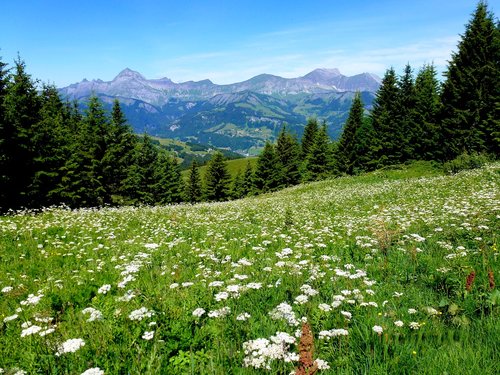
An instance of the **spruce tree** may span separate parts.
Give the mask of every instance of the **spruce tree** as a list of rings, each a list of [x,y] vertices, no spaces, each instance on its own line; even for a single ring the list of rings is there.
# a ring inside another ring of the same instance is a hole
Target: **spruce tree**
[[[155,177],[154,196],[155,203],[164,204],[179,203],[182,199],[182,181],[177,161],[166,153],[162,151],[158,153],[157,165],[155,171]]]
[[[9,78],[7,64],[0,59],[0,212],[5,211],[10,207],[8,189],[8,185],[11,179],[10,170],[11,160],[13,156],[9,151],[9,141],[12,136],[12,127],[7,124],[5,117],[4,99],[7,92],[7,87],[9,83]]]
[[[242,192],[243,196],[247,196],[253,194],[255,189],[254,173],[254,169],[250,161],[248,159],[245,169],[243,173],[242,188]]]
[[[243,186],[243,176],[240,169],[233,177],[231,183],[230,191],[229,195],[231,199],[239,199],[244,197]]]
[[[301,156],[302,160],[306,160],[315,142],[316,135],[319,129],[318,122],[316,118],[309,118],[305,127],[301,142]]]
[[[277,139],[276,147],[275,148],[277,156],[280,162],[280,166],[282,167],[282,171],[280,174],[282,178],[280,185],[284,187],[299,184],[301,176],[300,169],[300,147],[298,142],[295,137],[291,135],[287,129],[285,124],[282,128]]]
[[[230,177],[224,157],[222,153],[217,151],[213,155],[207,166],[205,177],[205,190],[204,194],[207,201],[223,201],[229,199],[229,189]]]
[[[202,200],[202,195],[203,191],[202,188],[202,184],[199,172],[198,163],[197,165],[196,159],[193,159],[189,172],[188,179],[186,185],[186,191],[185,193],[186,201],[190,203],[194,203],[198,202]]]
[[[441,148],[439,142],[439,131],[437,122],[441,104],[439,95],[440,85],[436,77],[437,73],[433,65],[426,65],[421,69],[417,75],[415,83],[415,108],[414,115],[415,129],[412,142],[414,146],[415,153],[420,159],[429,160],[436,160],[440,159]]]
[[[404,137],[398,119],[400,110],[398,100],[399,95],[397,78],[394,69],[390,68],[385,74],[382,80],[381,86],[377,92],[376,97],[373,103],[373,108],[371,113],[372,125],[376,135],[373,139],[373,144],[369,147],[373,152],[374,161],[379,167],[399,163],[402,158],[402,153],[401,146],[404,142]]]
[[[458,45],[458,51],[453,54],[445,75],[446,79],[444,83],[441,97],[443,106],[441,111],[442,141],[444,145],[444,159],[451,159],[464,152],[487,152],[497,157],[500,153],[500,139],[499,135],[500,121],[500,25],[492,13],[488,10],[486,2],[480,1]]]
[[[356,148],[358,141],[356,137],[358,131],[361,127],[363,123],[364,113],[364,107],[361,98],[360,92],[356,92],[350,110],[348,118],[344,126],[343,131],[337,144],[335,155],[335,161],[338,171],[342,173],[352,174],[356,160],[358,156]]]
[[[3,153],[8,156],[4,162],[4,173],[7,182],[4,193],[6,201],[11,208],[27,207],[31,204],[30,197],[32,193],[32,184],[34,176],[34,147],[32,141],[34,125],[39,121],[40,102],[37,92],[36,83],[26,71],[25,63],[19,57],[15,62],[15,70],[9,83],[3,100],[4,110],[3,147]]]
[[[278,189],[283,178],[281,174],[282,170],[281,164],[276,154],[274,145],[268,141],[267,141],[261,154],[259,155],[254,176],[254,180],[256,192],[263,193]]]
[[[419,159],[419,156],[415,154],[415,150],[414,147],[418,130],[415,121],[415,102],[416,100],[415,85],[411,66],[408,63],[405,67],[403,75],[398,79],[398,95],[397,100],[399,108],[396,116],[393,120],[397,122],[397,128],[400,132],[399,137],[400,143],[398,152],[401,156],[400,157],[399,162],[404,162],[413,159]]]
[[[372,125],[372,119],[367,115],[363,120],[361,125],[357,130],[354,137],[356,140],[354,147],[354,153],[356,156],[353,162],[352,171],[353,174],[357,174],[361,172],[374,170],[377,166],[377,160],[375,156],[377,151],[374,147],[376,146],[373,141],[376,136],[375,131]]]
[[[332,173],[332,165],[333,161],[332,154],[332,148],[331,141],[328,134],[326,123],[323,124],[316,134],[315,141],[306,161],[306,171],[305,180],[319,180],[325,178]]]

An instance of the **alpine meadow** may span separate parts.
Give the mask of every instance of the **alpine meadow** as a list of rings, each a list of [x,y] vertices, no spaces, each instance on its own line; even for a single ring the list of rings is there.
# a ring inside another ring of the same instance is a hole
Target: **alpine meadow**
[[[303,77],[290,79],[266,75],[233,85],[216,85],[208,81],[177,83],[167,80],[148,80],[129,69],[120,74],[120,91],[113,92],[116,81],[87,81],[61,89],[32,78],[19,55],[11,68],[0,59],[0,374],[180,374],[269,374],[292,375],[342,374],[499,374],[500,352],[500,160],[500,23],[485,0],[478,2],[440,80],[435,64],[426,64],[416,70],[408,63],[401,74],[389,66],[381,80],[369,74],[346,78],[336,70],[319,69]],[[349,89],[360,76],[370,79],[368,91]],[[146,96],[167,97],[166,104],[148,104]],[[122,90],[140,88],[141,99]],[[202,86],[213,91],[210,97],[200,91]],[[68,95],[83,88],[86,96]]]

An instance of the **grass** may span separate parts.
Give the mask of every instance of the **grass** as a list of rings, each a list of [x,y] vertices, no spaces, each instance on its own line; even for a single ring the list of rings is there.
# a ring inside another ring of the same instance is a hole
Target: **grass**
[[[108,374],[261,374],[290,374],[297,365],[297,336],[302,318],[310,322],[315,342],[314,358],[329,363],[319,374],[453,374],[496,373],[500,357],[499,290],[490,281],[499,282],[500,261],[498,248],[500,164],[445,177],[424,165],[387,170],[356,177],[346,177],[299,186],[276,193],[232,202],[160,207],[81,209],[52,208],[39,213],[23,212],[0,218],[0,368],[9,373],[79,374],[96,367]],[[71,339],[82,339],[85,345],[70,347]],[[348,335],[336,335],[334,329],[345,329]]]
[[[246,167],[248,161],[250,161],[251,165],[255,168],[258,158],[259,157],[248,157],[244,158],[231,160],[226,161],[227,168],[229,173],[232,179],[238,172],[243,173]],[[203,180],[207,167],[206,165],[203,166],[199,167],[200,176]],[[181,173],[184,179],[187,179],[189,175],[189,170],[183,170]]]

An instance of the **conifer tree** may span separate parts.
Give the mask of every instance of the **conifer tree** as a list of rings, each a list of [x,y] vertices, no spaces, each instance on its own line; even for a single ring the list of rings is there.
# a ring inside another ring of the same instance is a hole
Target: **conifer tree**
[[[35,83],[26,71],[25,63],[19,58],[15,62],[15,71],[7,86],[3,101],[4,109],[3,139],[4,153],[8,157],[4,161],[4,172],[7,183],[5,193],[5,198],[11,208],[17,208],[30,205],[30,196],[34,174],[34,150],[32,140],[34,126],[39,120],[39,110],[40,104]]]
[[[373,152],[373,156],[378,166],[382,166],[400,163],[402,157],[401,146],[404,140],[400,123],[397,119],[400,111],[398,100],[399,95],[396,74],[392,67],[385,74],[373,104],[373,109],[371,113],[372,125],[376,135],[373,139],[373,144],[369,147]]]
[[[11,137],[12,128],[6,122],[5,115],[4,100],[9,82],[7,64],[0,59],[0,212],[5,211],[9,208],[10,204],[9,202],[8,185],[11,179],[10,172],[11,159],[14,155],[9,154],[9,147],[8,143]]]
[[[318,122],[316,118],[309,118],[305,127],[301,142],[301,156],[302,160],[306,160],[315,142],[316,136],[319,129]]]
[[[196,159],[193,159],[189,172],[188,179],[186,185],[186,191],[185,195],[187,202],[191,203],[195,203],[201,201],[203,192],[202,188],[202,184],[199,172],[198,163],[197,165]]]
[[[415,109],[414,113],[415,119],[415,129],[412,142],[414,146],[415,153],[420,158],[426,160],[436,160],[440,159],[439,130],[437,126],[437,122],[441,104],[439,94],[439,82],[436,77],[437,73],[433,65],[426,65],[421,69],[417,75],[415,83]]]
[[[282,178],[280,185],[285,187],[295,185],[299,183],[301,178],[300,167],[300,147],[298,142],[295,137],[291,135],[287,129],[285,124],[282,128],[277,139],[276,147],[275,148],[277,156],[280,162],[280,166],[282,167],[282,171],[280,174]]]
[[[363,123],[364,113],[364,107],[361,98],[360,92],[356,92],[350,110],[348,118],[344,126],[343,131],[337,144],[335,155],[336,166],[339,172],[343,173],[352,174],[354,168],[355,162],[358,157],[356,147],[358,143],[356,136]]]
[[[356,156],[353,162],[352,173],[354,174],[375,169],[377,166],[377,161],[375,157],[376,149],[374,149],[375,145],[373,141],[376,135],[372,125],[372,119],[367,115],[363,120],[361,126],[356,130],[355,136],[356,142],[354,146],[354,153]]]
[[[164,204],[179,203],[182,199],[182,182],[177,161],[165,152],[159,152],[158,154],[157,165],[155,171],[155,185],[154,187],[155,203]]]
[[[231,199],[239,199],[244,197],[243,186],[243,176],[241,172],[241,170],[238,170],[236,174],[234,176],[231,182],[230,192],[229,195]]]
[[[242,184],[242,192],[243,196],[247,196],[253,194],[255,188],[254,173],[254,169],[250,161],[248,159],[245,169],[243,173]]]
[[[211,159],[208,163],[205,175],[205,199],[209,201],[223,201],[229,199],[229,190],[230,176],[222,153],[217,151],[213,154]]]
[[[256,192],[263,193],[275,190],[279,188],[280,184],[283,179],[281,175],[283,170],[280,164],[281,164],[276,154],[274,145],[268,141],[267,141],[262,152],[259,156],[256,167],[254,178]]]
[[[121,109],[119,101],[114,99],[109,127],[108,142],[102,161],[103,183],[109,193],[112,202],[119,202],[124,199],[126,193],[124,186],[125,181],[128,175],[128,168],[132,165],[133,161],[135,147],[137,140],[136,136],[132,133],[132,129],[127,125],[127,121]]]
[[[319,180],[325,178],[332,173],[332,148],[331,141],[328,134],[326,123],[323,124],[316,134],[315,141],[313,146],[306,161],[306,173],[305,180]]]
[[[499,135],[500,117],[500,25],[492,13],[488,10],[486,2],[480,1],[458,45],[458,51],[453,54],[445,75],[446,79],[444,83],[441,97],[443,105],[441,115],[443,137],[442,141],[445,147],[444,159],[451,159],[464,152],[488,152],[498,157],[500,153],[500,139]]]
[[[67,161],[70,157],[72,137],[68,123],[69,119],[69,115],[65,106],[60,98],[56,86],[44,85],[43,89],[40,95],[40,121],[34,125],[32,140],[34,152],[34,173],[30,195],[31,195],[31,207],[37,207],[57,204],[62,202],[62,199],[57,192],[57,189],[62,180],[62,171]]]
[[[398,81],[398,95],[397,100],[399,108],[397,114],[394,120],[397,124],[397,128],[400,132],[399,137],[400,142],[399,146],[400,150],[399,151],[400,157],[399,162],[404,162],[413,159],[419,159],[419,156],[415,154],[414,146],[416,139],[416,133],[418,133],[417,125],[415,122],[415,102],[416,100],[415,85],[411,66],[408,63],[405,67],[404,72]]]

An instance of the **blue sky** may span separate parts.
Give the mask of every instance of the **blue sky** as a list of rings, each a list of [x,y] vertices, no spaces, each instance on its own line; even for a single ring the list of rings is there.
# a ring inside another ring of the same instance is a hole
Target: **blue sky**
[[[4,0],[0,17],[0,55],[3,61],[11,64],[18,52],[27,65],[27,69],[35,78],[61,86],[80,81],[84,78],[110,80],[126,67],[139,71],[148,78],[168,77],[175,82],[208,79],[220,84],[241,81],[261,73],[267,73],[290,77],[301,76],[316,68],[338,68],[346,76],[369,71],[382,76],[388,67],[393,66],[399,73],[408,61],[415,69],[426,63],[434,63],[439,71],[443,70],[476,6],[476,0],[421,0],[293,1],[252,0],[202,1],[94,0],[81,1],[65,0]],[[500,0],[489,0],[489,8],[498,18],[500,11]]]

